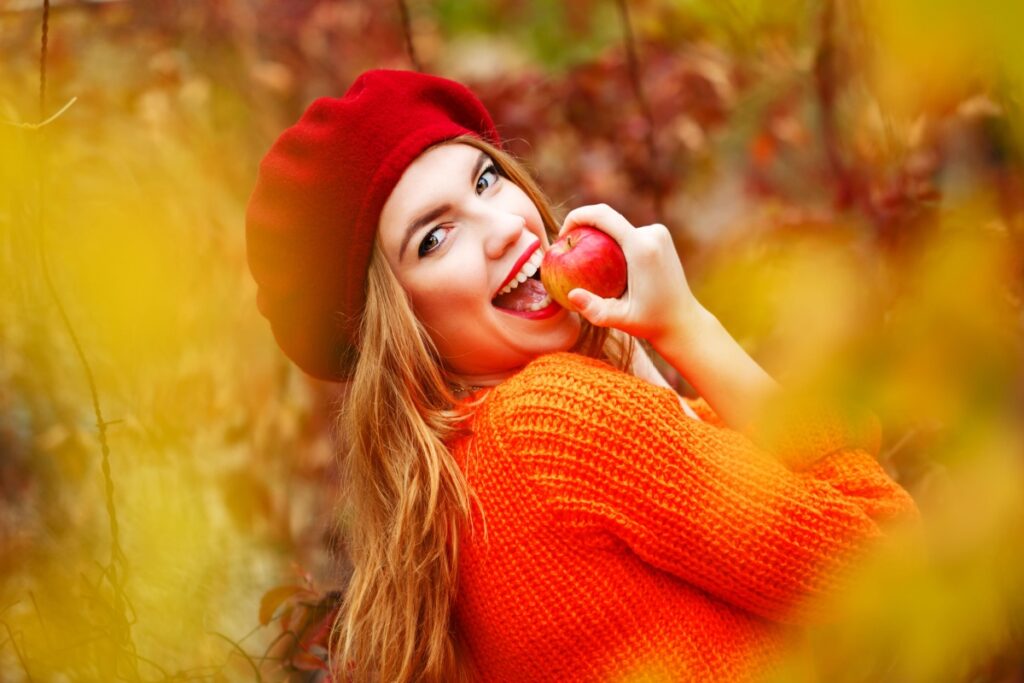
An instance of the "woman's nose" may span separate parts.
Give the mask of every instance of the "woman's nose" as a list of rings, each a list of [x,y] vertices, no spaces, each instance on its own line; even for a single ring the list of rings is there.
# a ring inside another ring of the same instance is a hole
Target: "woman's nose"
[[[512,246],[518,243],[523,232],[526,228],[526,222],[523,216],[508,212],[495,212],[483,218],[487,222],[485,242],[485,248],[487,255],[491,258],[499,258]]]

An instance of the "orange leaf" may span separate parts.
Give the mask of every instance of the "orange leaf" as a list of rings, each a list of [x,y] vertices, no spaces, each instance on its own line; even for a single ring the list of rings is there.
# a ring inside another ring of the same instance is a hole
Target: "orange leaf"
[[[259,612],[259,620],[261,624],[265,626],[270,622],[279,606],[290,597],[305,589],[299,586],[280,586],[270,590],[264,594],[261,600]]]

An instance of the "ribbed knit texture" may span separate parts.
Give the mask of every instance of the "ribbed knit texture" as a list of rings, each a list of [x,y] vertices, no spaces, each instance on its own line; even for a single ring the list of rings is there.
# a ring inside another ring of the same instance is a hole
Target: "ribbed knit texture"
[[[723,424],[703,400],[689,401],[702,420],[685,415],[675,394],[591,359],[563,352],[540,357],[489,393],[472,418],[470,433],[453,442],[453,452],[482,504],[460,546],[457,620],[484,682],[701,681],[752,680],[778,657],[787,626],[818,618],[817,600],[840,587],[845,569],[882,533],[879,523],[917,511],[910,496],[887,476],[875,459],[879,442],[877,422],[852,428],[820,418],[802,423],[795,438],[769,440],[786,446],[773,454]]]

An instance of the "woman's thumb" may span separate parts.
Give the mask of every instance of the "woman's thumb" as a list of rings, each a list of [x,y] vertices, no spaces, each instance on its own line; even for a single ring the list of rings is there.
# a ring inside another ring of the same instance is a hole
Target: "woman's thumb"
[[[611,319],[614,315],[614,309],[619,302],[615,299],[606,299],[596,295],[584,289],[577,288],[569,291],[568,298],[580,314],[593,324],[599,326],[607,326],[611,324]]]

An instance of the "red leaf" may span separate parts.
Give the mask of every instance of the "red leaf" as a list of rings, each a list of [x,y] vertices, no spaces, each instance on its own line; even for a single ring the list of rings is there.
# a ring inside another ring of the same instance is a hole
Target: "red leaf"
[[[320,658],[308,652],[302,651],[293,656],[291,660],[291,665],[295,668],[302,671],[314,671],[321,670],[328,671],[327,664]]]
[[[302,639],[301,646],[307,648],[316,645],[327,647],[331,631],[337,610],[332,610],[319,621],[314,628],[310,629],[306,636]]]

